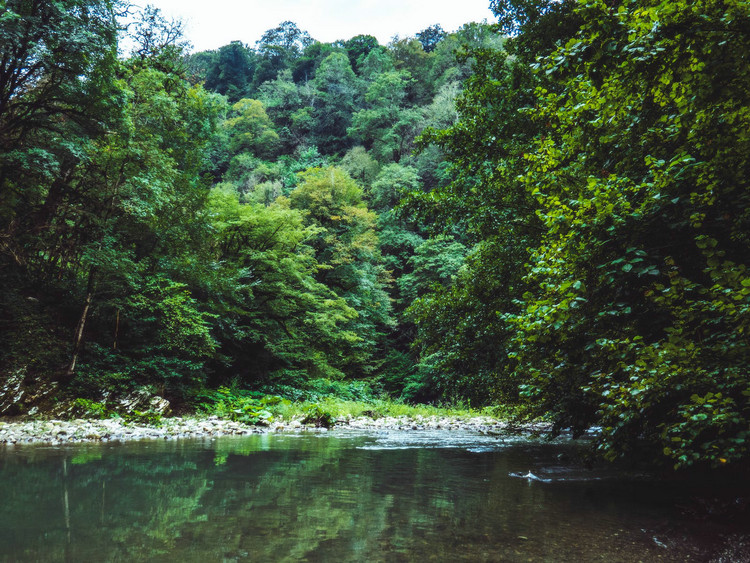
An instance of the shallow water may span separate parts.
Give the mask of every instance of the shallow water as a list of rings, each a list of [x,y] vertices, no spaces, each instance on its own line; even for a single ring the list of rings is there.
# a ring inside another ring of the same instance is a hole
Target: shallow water
[[[0,561],[447,561],[707,561],[720,552],[732,534],[743,531],[743,522],[706,515],[692,488],[610,468],[587,468],[576,444],[501,438],[454,431],[361,433],[339,430],[330,433],[268,434],[200,440],[182,440],[62,447],[19,447],[0,450]]]

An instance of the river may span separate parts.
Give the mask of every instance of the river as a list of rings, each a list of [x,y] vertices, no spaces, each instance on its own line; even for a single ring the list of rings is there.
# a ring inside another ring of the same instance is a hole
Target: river
[[[359,432],[340,430],[328,433],[270,434],[197,440],[173,440],[67,446],[6,447],[0,450],[0,561],[177,561],[182,562],[273,561],[526,561],[733,561],[747,552],[730,544],[742,541],[745,522],[725,515],[721,507],[738,501],[715,484],[684,484],[634,471],[586,464],[579,444],[481,435],[468,432]]]

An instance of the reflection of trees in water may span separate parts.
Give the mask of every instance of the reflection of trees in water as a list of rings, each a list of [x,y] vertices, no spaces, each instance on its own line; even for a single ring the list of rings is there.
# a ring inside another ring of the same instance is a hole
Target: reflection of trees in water
[[[427,452],[401,451],[374,462],[372,452],[340,449],[340,441],[325,439],[276,439],[264,435],[250,440],[218,440],[215,450],[194,449],[175,442],[150,444],[145,452],[132,445],[102,453],[102,447],[80,447],[75,453],[30,451],[27,456],[13,457],[3,466],[0,493],[7,502],[0,518],[0,541],[7,546],[4,557],[45,560],[139,560],[160,557],[215,560],[228,557],[290,561],[336,553],[364,554],[405,548],[414,528],[425,527],[429,518],[413,513],[414,507],[398,501],[400,487],[423,487],[435,478],[435,468],[421,467]],[[395,465],[417,469],[399,472],[403,483],[395,488],[387,476]],[[274,440],[273,450],[266,449],[270,440]]]
[[[435,557],[442,560],[565,559],[611,556],[611,561],[626,561],[651,556],[679,560],[682,554],[662,552],[639,530],[647,520],[636,514],[626,489],[596,484],[553,486],[509,478],[507,474],[529,468],[529,456],[472,455],[456,450],[426,449],[378,450],[353,449],[354,443],[332,437],[260,435],[241,439],[221,439],[214,442],[153,442],[112,447],[87,446],[66,450],[29,449],[0,459],[0,493],[5,503],[0,515],[0,560],[75,561],[201,560],[244,559],[255,561],[344,560],[409,560]]]
[[[327,547],[338,553],[353,554],[360,551],[359,540],[379,531],[373,525],[383,510],[369,502],[361,502],[372,483],[372,476],[348,460],[357,450],[342,450],[339,440],[292,438],[274,442],[274,451],[257,451],[258,443],[226,441],[217,444],[217,457],[223,461],[221,477],[215,478],[213,489],[203,497],[203,510],[211,516],[205,524],[190,525],[185,529],[197,545],[221,545],[215,556],[234,557],[248,557],[252,560],[296,561],[325,552]]]
[[[5,458],[0,474],[0,494],[4,500],[4,508],[0,513],[0,544],[4,546],[1,558],[41,561],[63,561],[135,560],[171,552],[180,529],[192,516],[209,484],[204,471],[197,470],[196,459],[189,459],[178,443],[160,444],[157,456],[148,452],[126,456],[113,450],[102,455],[102,446],[85,446],[72,451],[56,451],[32,450]]]
[[[484,462],[445,450],[414,449],[400,450],[342,450],[336,440],[323,439],[317,440],[287,439],[274,445],[275,459],[267,458],[257,451],[241,451],[242,444],[224,443],[218,446],[217,455],[226,471],[203,498],[203,510],[213,515],[206,524],[189,524],[186,530],[197,545],[221,545],[226,550],[214,555],[228,557],[249,557],[254,560],[291,561],[308,560],[377,559],[388,553],[407,558],[414,553],[469,557],[476,553],[475,542],[486,544],[490,541],[488,523],[482,515],[494,509],[484,499],[491,494],[494,501],[509,506],[523,498],[522,507],[532,504],[540,493],[522,483],[512,487],[476,486],[480,475],[491,476],[495,472],[506,485],[508,470],[502,463],[497,466],[485,458]],[[524,515],[518,514],[515,520],[522,523]]]

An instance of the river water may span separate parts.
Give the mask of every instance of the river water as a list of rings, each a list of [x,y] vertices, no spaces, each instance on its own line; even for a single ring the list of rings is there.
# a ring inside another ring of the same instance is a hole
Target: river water
[[[741,543],[745,522],[725,515],[722,506],[741,501],[707,483],[704,490],[631,471],[586,465],[578,444],[482,436],[465,432],[358,432],[339,430],[330,433],[270,434],[200,440],[179,440],[51,447],[10,447],[0,451],[0,561],[156,561],[203,562],[248,561],[364,561],[573,561],[736,561],[747,555],[731,543]]]

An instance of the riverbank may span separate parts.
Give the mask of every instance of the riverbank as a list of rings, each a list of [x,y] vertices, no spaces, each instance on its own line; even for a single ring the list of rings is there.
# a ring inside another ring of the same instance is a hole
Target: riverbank
[[[328,428],[303,423],[301,419],[277,420],[265,426],[247,424],[214,416],[204,417],[166,417],[156,424],[140,424],[126,421],[122,418],[58,420],[39,420],[16,422],[0,422],[0,444],[11,445],[27,445],[38,444],[57,445],[90,442],[120,442],[140,440],[161,440],[242,435],[273,432],[324,432],[341,428],[369,430],[400,430],[413,431],[441,429],[448,431],[468,430],[483,434],[501,434],[519,430],[516,426],[512,427],[505,421],[486,416],[458,417],[418,416],[408,416],[373,418],[367,417],[346,417],[337,421]],[[549,429],[547,425],[537,423],[524,426],[521,430],[532,432],[543,432]]]

